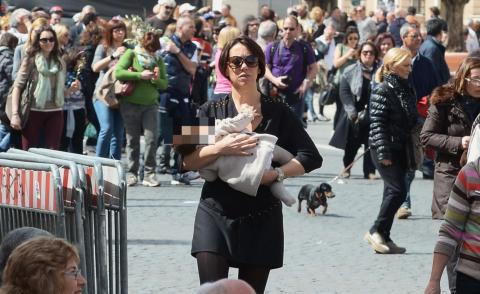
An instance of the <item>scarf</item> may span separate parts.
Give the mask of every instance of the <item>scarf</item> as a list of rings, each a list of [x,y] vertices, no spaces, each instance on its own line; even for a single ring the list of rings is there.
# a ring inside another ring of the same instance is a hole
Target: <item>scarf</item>
[[[467,114],[471,122],[473,122],[476,118],[480,112],[480,103],[478,99],[479,98],[474,98],[466,94],[460,96],[459,100],[464,110]]]
[[[135,53],[138,61],[140,65],[141,65],[143,69],[153,70],[157,65],[157,58],[153,56],[152,56],[143,48],[137,45],[134,50]]]
[[[56,106],[63,106],[64,102],[64,95],[66,74],[65,69],[59,69],[60,64],[56,62],[50,62],[50,66],[48,63],[46,58],[40,53],[35,54],[35,65],[38,72],[38,79],[36,87],[34,94],[36,105],[40,108],[44,108],[47,101],[52,98],[52,90],[50,78],[51,76],[56,75],[55,95],[53,97]]]
[[[398,76],[393,74],[388,74],[384,76],[384,80],[393,90],[400,103],[402,108],[407,116],[407,120],[409,129],[411,129],[417,124],[418,114],[416,104],[416,97],[415,93],[413,89],[410,85],[407,79],[402,79]]]

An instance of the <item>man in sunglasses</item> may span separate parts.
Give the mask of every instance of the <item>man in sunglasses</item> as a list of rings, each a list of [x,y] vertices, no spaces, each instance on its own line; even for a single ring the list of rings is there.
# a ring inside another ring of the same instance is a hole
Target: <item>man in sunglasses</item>
[[[302,120],[305,108],[305,102],[304,95],[311,86],[317,72],[317,67],[312,47],[306,42],[296,40],[300,31],[298,20],[292,16],[287,16],[283,23],[283,36],[282,40],[267,45],[265,52],[267,66],[265,76],[272,84],[274,90],[267,94],[273,97],[275,93],[290,106],[301,122]]]
[[[173,13],[175,9],[176,5],[175,0],[158,0],[158,3],[153,7],[153,11],[155,15],[147,19],[146,22],[156,29],[162,30],[162,35],[167,26],[172,23],[174,23],[177,21],[173,17]]]

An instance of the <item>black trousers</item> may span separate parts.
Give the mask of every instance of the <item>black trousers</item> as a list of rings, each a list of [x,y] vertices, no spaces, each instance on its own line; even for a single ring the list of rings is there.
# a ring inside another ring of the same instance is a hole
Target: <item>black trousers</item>
[[[376,150],[372,149],[371,152],[372,159],[384,182],[383,198],[377,218],[370,230],[371,233],[377,232],[384,237],[386,241],[390,241],[390,233],[394,218],[396,212],[404,201],[406,196],[406,188],[405,175],[406,177],[405,155],[404,151],[392,151],[392,165],[388,166],[379,163]]]
[[[67,120],[68,116],[68,111],[64,111],[63,117],[64,119],[64,127],[60,144],[60,150],[74,153],[79,154],[83,154],[83,142],[84,134],[86,127],[86,113],[85,109],[79,109],[73,111],[75,124],[75,128],[71,138],[66,137]]]
[[[480,291],[480,280],[478,280],[463,273],[457,271],[456,290],[456,294],[478,294]]]
[[[344,168],[351,164],[354,160],[359,148],[363,143],[364,148],[368,148],[368,127],[361,128],[356,132],[350,123],[348,136],[343,159]],[[365,178],[368,178],[368,174],[375,173],[375,167],[371,157],[370,152],[366,152],[363,158],[363,173]]]

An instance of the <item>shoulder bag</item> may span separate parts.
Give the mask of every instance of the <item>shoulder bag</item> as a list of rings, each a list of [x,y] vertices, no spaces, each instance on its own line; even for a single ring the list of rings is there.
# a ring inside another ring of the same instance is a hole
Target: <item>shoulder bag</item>
[[[18,110],[18,114],[21,120],[22,124],[22,129],[26,125],[29,116],[33,94],[34,89],[33,89],[33,67],[29,73],[27,81],[23,89],[21,89],[20,98],[20,104]],[[13,84],[9,91],[5,104],[5,115],[1,115],[1,121],[9,127],[12,116],[12,110],[13,88],[14,88]]]

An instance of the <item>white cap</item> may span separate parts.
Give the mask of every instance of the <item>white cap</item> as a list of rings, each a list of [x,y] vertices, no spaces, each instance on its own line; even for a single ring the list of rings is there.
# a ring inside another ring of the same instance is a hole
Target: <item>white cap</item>
[[[185,12],[194,10],[197,8],[189,3],[185,3],[181,5],[180,4],[179,10],[179,14],[181,15]]]

